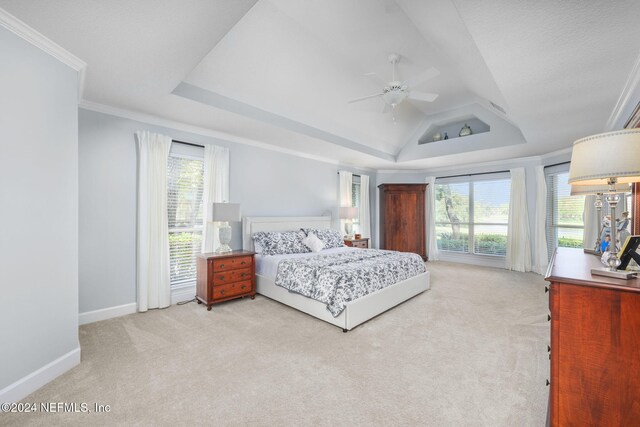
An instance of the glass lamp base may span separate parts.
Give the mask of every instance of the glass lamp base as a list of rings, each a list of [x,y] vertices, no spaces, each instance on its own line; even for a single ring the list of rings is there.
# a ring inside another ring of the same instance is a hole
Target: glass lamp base
[[[215,253],[225,253],[233,251],[229,245],[231,241],[232,233],[232,228],[226,223],[222,223],[219,228],[219,237],[220,245],[215,251]]]

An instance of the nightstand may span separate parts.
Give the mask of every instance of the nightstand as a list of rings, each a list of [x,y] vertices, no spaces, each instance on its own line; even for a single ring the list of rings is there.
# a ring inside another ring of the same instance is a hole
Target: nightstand
[[[197,269],[196,296],[198,304],[206,304],[209,312],[213,304],[236,298],[250,296],[253,300],[256,294],[255,287],[255,262],[254,258],[255,252],[240,250],[221,254],[215,253],[206,253],[197,255],[196,264]]]
[[[358,239],[345,239],[343,243],[347,246],[359,248],[368,248],[369,246],[369,238],[362,238]]]

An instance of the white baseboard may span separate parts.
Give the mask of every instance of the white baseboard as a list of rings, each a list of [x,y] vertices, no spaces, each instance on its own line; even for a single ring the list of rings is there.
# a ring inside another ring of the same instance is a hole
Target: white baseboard
[[[171,305],[176,304],[180,302],[192,300],[196,294],[196,285],[190,285],[176,289],[171,291]]]
[[[112,318],[126,315],[134,313],[137,311],[137,303],[131,303],[118,306],[110,307],[89,312],[79,313],[79,324],[82,325],[99,321],[106,320]]]
[[[21,400],[38,389],[79,364],[81,359],[81,350],[79,346],[65,355],[64,355],[26,376],[11,384],[0,391],[0,402],[6,402],[10,403],[17,402]]]

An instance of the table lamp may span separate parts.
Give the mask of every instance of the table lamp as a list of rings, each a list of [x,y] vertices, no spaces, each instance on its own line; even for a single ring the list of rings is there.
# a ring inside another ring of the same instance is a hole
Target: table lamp
[[[602,215],[601,213],[603,204],[601,196],[609,190],[607,185],[572,185],[570,195],[573,196],[582,196],[595,195],[595,201],[594,205],[597,211],[598,223],[597,238],[593,249],[584,249],[584,253],[601,254],[601,235],[604,227]],[[615,193],[625,193],[630,192],[630,185],[618,183],[615,188]]]
[[[358,207],[340,207],[340,218],[345,220],[345,230],[348,239],[354,239],[353,230],[353,222],[352,224],[353,219],[358,218]]]
[[[615,226],[616,208],[619,201],[619,196],[616,189],[616,183],[630,183],[640,181],[640,129],[628,129],[589,136],[578,140],[573,143],[571,163],[568,183],[572,185],[582,186],[589,185],[607,185],[608,189],[604,194],[611,210],[612,225],[611,230],[611,242],[602,257],[607,269],[592,269],[591,274],[601,275],[624,279],[632,278],[633,273],[616,270],[620,264],[617,254],[617,230]]]
[[[219,236],[220,246],[214,251],[217,253],[225,253],[233,251],[229,245],[231,241],[232,233],[232,229],[228,222],[237,222],[241,221],[240,206],[239,204],[231,203],[213,203],[212,208],[212,214],[211,221],[215,222],[219,222]]]

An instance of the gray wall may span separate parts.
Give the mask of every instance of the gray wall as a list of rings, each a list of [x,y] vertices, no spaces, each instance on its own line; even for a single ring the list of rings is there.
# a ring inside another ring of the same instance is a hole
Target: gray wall
[[[136,152],[134,134],[136,130],[150,130],[168,135],[177,140],[199,144],[214,144],[230,148],[230,201],[240,203],[243,216],[296,216],[320,215],[329,209],[336,218],[338,201],[338,170],[342,169],[357,173],[363,172],[355,169],[303,158],[242,144],[235,143],[86,110],[80,109],[79,122],[80,255],[79,260],[80,288],[80,313],[136,302]],[[241,224],[233,224],[232,248],[241,248]],[[375,212],[374,201],[376,176],[370,171],[363,171],[371,177],[371,211]]]
[[[0,250],[0,390],[64,355],[78,348],[78,193],[77,72],[0,26],[0,127],[2,134],[0,145],[0,221],[3,225]]]

